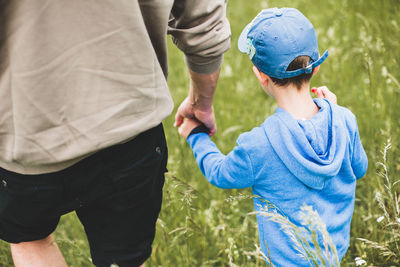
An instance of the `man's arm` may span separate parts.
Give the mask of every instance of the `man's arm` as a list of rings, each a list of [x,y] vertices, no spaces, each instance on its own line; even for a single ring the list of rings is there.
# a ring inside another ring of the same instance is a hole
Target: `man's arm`
[[[203,123],[210,131],[210,135],[214,134],[216,130],[215,117],[214,118],[213,105],[212,107],[214,93],[216,88],[219,75],[219,70],[213,73],[209,74],[200,74],[189,70],[190,76],[190,90],[187,98],[183,101],[179,107],[175,116],[175,122],[174,126],[179,127],[183,122],[184,118],[195,118]]]
[[[172,9],[168,32],[172,35],[172,39],[176,46],[185,53],[185,60],[189,70],[190,76],[190,90],[188,96],[182,103],[179,108],[175,117],[175,126],[180,126],[185,118],[195,118],[205,124],[210,130],[210,134],[213,134],[216,130],[214,114],[212,104],[213,98],[219,75],[219,71],[222,63],[223,53],[229,49],[230,43],[230,28],[228,20],[226,18],[226,0],[176,0]]]

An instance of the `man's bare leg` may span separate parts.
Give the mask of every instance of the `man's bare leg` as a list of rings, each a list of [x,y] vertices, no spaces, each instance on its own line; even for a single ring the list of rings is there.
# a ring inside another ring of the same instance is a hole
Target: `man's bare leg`
[[[10,244],[14,263],[16,267],[46,267],[50,266],[55,267],[68,267],[56,243],[51,234],[46,238],[41,240],[28,242],[23,242],[16,244]],[[145,263],[144,263],[139,267],[145,267]]]
[[[11,244],[11,250],[15,266],[18,267],[46,267],[50,266],[55,267],[68,267],[56,243],[51,235],[46,238],[41,240],[28,242],[23,242],[16,244]]]

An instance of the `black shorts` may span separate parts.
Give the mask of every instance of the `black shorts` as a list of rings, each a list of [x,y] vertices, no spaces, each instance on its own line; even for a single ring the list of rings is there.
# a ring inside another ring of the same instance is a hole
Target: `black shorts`
[[[86,158],[74,165],[61,171],[38,175],[23,175],[11,172],[0,168],[0,238],[10,243],[16,243],[44,239],[55,230],[61,215],[75,210],[83,225],[88,238],[92,257],[94,264],[98,266],[110,266],[113,262],[121,266],[139,266],[150,256],[152,243],[155,235],[155,226],[161,206],[163,186],[167,160],[167,149],[162,124],[143,133],[126,143],[113,146],[96,153]]]

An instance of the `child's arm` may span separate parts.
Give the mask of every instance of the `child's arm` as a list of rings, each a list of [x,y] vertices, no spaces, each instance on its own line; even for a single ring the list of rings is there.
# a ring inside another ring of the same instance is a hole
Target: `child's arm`
[[[362,178],[365,174],[367,170],[368,164],[368,160],[367,156],[363,147],[359,136],[358,127],[356,129],[353,146],[353,150],[352,161],[351,163],[353,171],[357,179],[358,179]]]
[[[223,155],[216,146],[210,139],[208,133],[202,132],[191,134],[192,130],[200,126],[200,123],[190,119],[186,119],[182,126],[179,129],[179,133],[185,138],[186,138],[192,149],[197,162],[200,169],[210,183],[221,188],[242,188],[251,187],[254,183],[254,178],[252,166],[249,156],[244,148],[238,143],[234,150],[227,155]]]

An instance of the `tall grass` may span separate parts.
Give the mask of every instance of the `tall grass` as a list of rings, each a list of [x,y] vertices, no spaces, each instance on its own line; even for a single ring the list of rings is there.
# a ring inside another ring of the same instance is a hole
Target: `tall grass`
[[[274,222],[280,225],[282,231],[289,237],[293,244],[294,249],[297,251],[299,257],[307,260],[310,266],[332,267],[340,266],[337,251],[327,230],[326,225],[319,216],[318,212],[311,207],[304,204],[299,212],[300,218],[303,226],[298,226],[293,223],[276,207],[266,200],[261,200],[266,203],[265,207],[261,207],[260,211],[255,213],[265,216],[267,220]],[[264,257],[269,264],[269,265],[273,266],[271,257],[269,255]],[[322,244],[320,244],[319,237],[322,237]],[[268,243],[267,246],[268,251]]]
[[[329,49],[329,56],[312,82],[313,86],[326,85],[337,94],[340,105],[350,108],[357,117],[361,139],[369,159],[369,168],[366,176],[357,183],[355,208],[352,223],[350,248],[342,261],[341,266],[399,266],[399,226],[397,222],[399,215],[399,188],[400,158],[400,37],[400,2],[396,0],[280,0],[229,1],[228,14],[232,30],[232,49],[226,53],[218,89],[214,101],[218,130],[213,139],[224,153],[232,149],[239,134],[260,124],[275,111],[276,103],[264,94],[251,70],[251,64],[247,56],[239,53],[236,48],[236,43],[241,30],[262,8],[287,6],[298,8],[311,20],[318,32],[320,52]],[[207,183],[198,169],[187,144],[176,132],[172,116],[164,122],[170,154],[162,211],[157,224],[157,233],[152,255],[146,266],[265,266],[265,256],[260,252],[256,219],[251,213],[254,209],[250,189],[238,190],[221,190]],[[69,265],[77,267],[92,266],[87,243],[82,226],[73,213],[63,217],[55,233],[56,238]],[[180,103],[186,96],[189,86],[182,54],[169,42],[169,85],[176,104]],[[8,245],[0,240],[0,267],[10,267],[12,263]],[[391,149],[386,148],[384,158],[381,153],[387,138],[391,138]]]
[[[378,261],[388,266],[400,266],[400,217],[398,184],[400,183],[400,179],[395,179],[389,176],[390,161],[388,163],[388,153],[392,147],[390,139],[389,139],[382,152],[382,161],[377,163],[378,167],[379,183],[379,187],[376,188],[375,199],[376,203],[380,209],[380,216],[376,219],[375,226],[371,230],[381,237],[375,240],[370,240],[362,237],[356,238],[363,243],[364,252],[360,258],[360,259],[364,259],[365,263]]]

